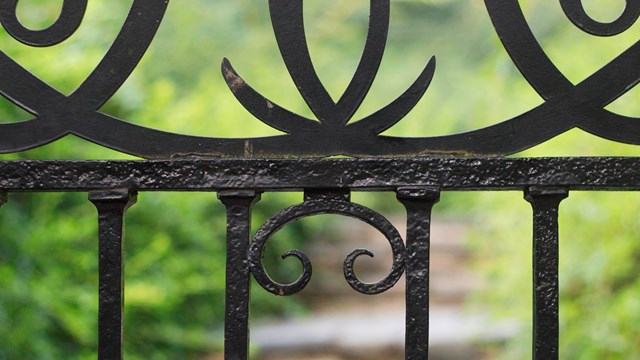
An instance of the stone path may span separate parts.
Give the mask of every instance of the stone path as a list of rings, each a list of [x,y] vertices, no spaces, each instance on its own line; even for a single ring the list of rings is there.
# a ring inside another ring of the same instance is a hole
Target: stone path
[[[379,359],[378,354],[383,353],[393,359],[401,359],[404,346],[404,312],[400,311],[383,313],[375,312],[370,313],[353,311],[349,313],[322,314],[289,321],[270,321],[255,326],[252,331],[252,344],[260,349],[265,359],[302,359],[303,354],[329,353],[342,359]],[[436,307],[431,309],[430,322],[431,327],[430,338],[430,359],[481,359],[482,355],[473,345],[479,342],[486,343],[506,340],[516,329],[512,324],[491,324],[486,317],[475,315],[465,315],[457,308]]]

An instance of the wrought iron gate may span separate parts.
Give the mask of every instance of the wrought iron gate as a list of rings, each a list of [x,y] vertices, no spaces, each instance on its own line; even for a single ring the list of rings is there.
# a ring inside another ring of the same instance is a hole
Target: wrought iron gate
[[[352,269],[357,258],[372,253],[364,249],[355,250],[344,261],[344,277],[355,291],[372,295],[387,291],[406,273],[406,359],[428,358],[429,308],[429,250],[430,214],[442,191],[523,191],[533,208],[534,246],[533,290],[534,294],[533,357],[539,360],[558,359],[558,207],[573,190],[640,190],[640,161],[636,158],[504,158],[576,127],[600,137],[631,144],[640,144],[640,121],[611,112],[604,108],[640,82],[640,43],[636,43],[617,58],[577,85],[569,81],[547,56],[530,29],[517,0],[484,0],[495,28],[508,53],[544,103],[519,116],[482,129],[460,134],[421,138],[402,138],[379,135],[402,119],[415,106],[427,90],[436,69],[435,57],[428,61],[419,77],[398,99],[368,117],[351,122],[374,80],[384,52],[389,24],[390,0],[371,0],[370,26],[362,58],[351,82],[337,103],[333,101],[315,72],[306,43],[303,20],[303,0],[269,0],[270,15],[282,57],[298,89],[318,120],[313,120],[291,112],[260,95],[224,60],[221,71],[236,99],[259,120],[285,133],[277,137],[237,139],[186,136],[145,128],[101,113],[100,109],[130,75],[151,42],[168,5],[168,0],[135,0],[121,32],[99,65],[69,97],[37,78],[0,51],[0,94],[33,115],[29,121],[0,124],[0,152],[11,153],[41,146],[71,133],[106,147],[149,160],[132,161],[0,161],[0,188],[4,194],[14,192],[87,191],[99,214],[99,359],[122,359],[123,287],[122,229],[125,210],[135,202],[137,191],[192,191],[215,192],[227,208],[227,257],[225,359],[248,359],[249,276],[274,295],[291,295],[303,289],[311,278],[312,266],[306,255],[296,249],[282,256],[300,259],[304,273],[292,284],[278,284],[267,275],[260,259],[267,241],[280,227],[303,217],[329,213],[357,218],[373,226],[386,237],[393,252],[393,264],[387,276],[377,283],[362,282]],[[17,0],[0,1],[0,23],[13,38],[31,46],[50,46],[60,43],[74,33],[82,21],[88,0],[65,0],[59,19],[48,29],[34,32],[21,24],[16,15]],[[580,0],[559,0],[567,16],[579,29],[597,36],[613,36],[627,30],[640,17],[640,1],[628,0],[623,14],[613,23],[600,23],[587,15]],[[407,212],[407,232],[404,238],[384,216],[349,199],[351,191],[394,191]],[[264,191],[304,191],[304,201],[273,216],[253,236],[250,232],[251,208]],[[341,154],[352,158],[327,158]]]

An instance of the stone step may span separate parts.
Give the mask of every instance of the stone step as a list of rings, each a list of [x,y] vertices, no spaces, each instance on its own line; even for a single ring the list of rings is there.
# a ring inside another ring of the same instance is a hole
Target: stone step
[[[404,311],[373,312],[365,312],[352,311],[344,313],[321,313],[302,318],[286,320],[273,320],[253,325],[251,333],[251,343],[260,350],[261,359],[306,359],[305,354],[311,356],[321,354],[327,358],[334,355],[338,359],[380,359],[383,353],[386,359],[401,359],[403,355],[405,326]],[[482,359],[482,355],[474,345],[501,342],[512,336],[520,329],[514,323],[492,323],[487,316],[476,314],[464,314],[458,308],[442,307],[432,307],[430,314],[430,334],[429,339],[431,359],[467,360]]]

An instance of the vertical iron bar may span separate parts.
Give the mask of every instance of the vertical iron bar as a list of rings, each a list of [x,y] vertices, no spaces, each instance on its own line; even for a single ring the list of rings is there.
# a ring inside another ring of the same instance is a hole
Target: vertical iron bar
[[[249,336],[250,272],[247,258],[250,244],[251,216],[251,206],[260,199],[260,195],[255,191],[222,191],[218,193],[218,197],[227,208],[227,240],[226,273],[225,326],[224,360],[248,360]]]
[[[124,287],[123,234],[124,218],[125,210],[136,202],[136,194],[128,189],[111,189],[113,190],[95,191],[89,193],[89,199],[96,207],[98,211],[99,233],[99,303],[98,330],[99,334],[98,359],[103,360],[112,360],[123,359],[123,321]]]
[[[405,358],[409,360],[428,359],[429,339],[429,273],[431,212],[434,205],[439,201],[440,191],[435,188],[403,188],[397,190],[397,198],[405,207],[407,212],[406,257],[406,323],[405,346]]]
[[[564,188],[552,188],[532,187],[525,190],[525,199],[531,203],[534,212],[533,219],[533,299],[534,303],[533,334],[533,360],[557,360],[559,356],[559,233],[558,225],[559,207],[562,200],[568,197],[568,190]]]

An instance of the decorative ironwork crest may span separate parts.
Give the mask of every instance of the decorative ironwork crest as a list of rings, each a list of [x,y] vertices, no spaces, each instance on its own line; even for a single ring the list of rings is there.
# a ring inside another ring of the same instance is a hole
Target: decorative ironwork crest
[[[40,146],[70,134],[122,152],[146,158],[169,158],[191,155],[219,157],[346,156],[416,156],[456,154],[507,155],[532,147],[573,128],[578,128],[607,139],[632,144],[640,144],[640,120],[610,112],[605,107],[637,85],[640,80],[640,41],[579,84],[570,82],[547,56],[530,29],[517,0],[484,0],[494,26],[509,54],[523,75],[544,100],[543,104],[519,116],[479,130],[445,136],[412,138],[380,136],[412,110],[427,90],[435,72],[435,56],[430,60],[416,81],[398,98],[378,111],[356,122],[349,122],[366,96],[378,71],[387,40],[391,0],[371,0],[369,29],[362,57],[350,84],[337,102],[333,101],[315,72],[306,42],[303,18],[303,0],[268,0],[271,19],[281,53],[290,74],[317,121],[292,113],[259,94],[240,77],[226,58],[222,64],[223,76],[235,96],[251,114],[286,135],[240,139],[187,136],[145,128],[103,113],[99,109],[119,88],[130,75],[150,44],[164,16],[169,0],[135,0],[123,27],[107,54],[83,83],[69,96],[64,95],[30,73],[0,50],[0,94],[35,116],[22,122],[0,124],[0,153],[16,152]],[[22,25],[16,17],[17,0],[7,0],[0,3],[0,23],[13,38],[31,46],[51,46],[62,42],[74,33],[81,24],[88,0],[65,0],[58,20],[46,30],[34,31]],[[596,36],[612,36],[622,33],[635,23],[640,15],[640,0],[627,0],[622,16],[610,23],[597,22],[587,14],[580,0],[559,0],[566,15],[581,30]]]
[[[303,290],[311,279],[312,267],[310,260],[305,254],[298,250],[289,251],[282,255],[283,259],[292,256],[298,258],[302,265],[303,273],[297,280],[290,284],[280,284],[270,278],[263,267],[262,256],[268,239],[276,232],[287,224],[300,219],[321,214],[335,214],[359,219],[375,228],[383,234],[391,246],[393,260],[391,270],[385,278],[374,283],[367,283],[359,280],[354,271],[354,265],[357,258],[364,255],[374,257],[373,253],[366,249],[356,249],[347,256],[344,262],[344,276],[351,287],[361,293],[371,295],[382,293],[395,285],[402,275],[405,269],[405,257],[406,249],[402,238],[396,227],[383,216],[368,208],[350,201],[348,193],[344,194],[333,192],[307,192],[303,203],[295,205],[283,210],[271,218],[257,231],[248,254],[250,268],[257,282],[266,290],[276,295],[291,295]]]

